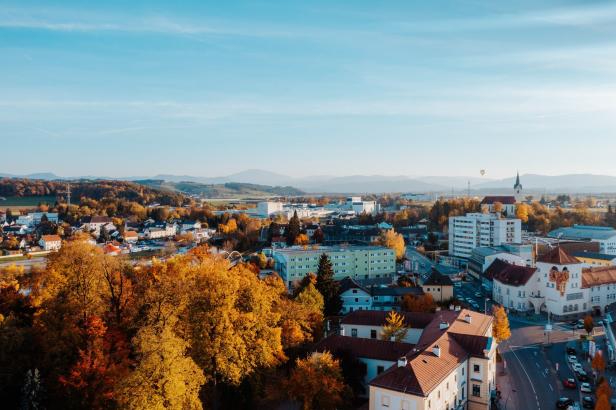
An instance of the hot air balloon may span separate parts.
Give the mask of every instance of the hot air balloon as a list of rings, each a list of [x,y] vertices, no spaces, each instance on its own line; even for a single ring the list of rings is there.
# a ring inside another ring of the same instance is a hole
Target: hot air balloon
[[[486,171],[485,169],[481,169],[480,172],[481,176],[484,176],[486,172]]]

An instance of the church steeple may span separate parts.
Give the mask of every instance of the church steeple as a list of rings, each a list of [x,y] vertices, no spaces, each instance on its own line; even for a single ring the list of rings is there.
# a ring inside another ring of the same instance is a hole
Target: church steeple
[[[520,195],[520,194],[522,190],[522,185],[520,182],[520,180],[519,171],[517,172],[516,181],[514,187],[514,191],[516,195]]]

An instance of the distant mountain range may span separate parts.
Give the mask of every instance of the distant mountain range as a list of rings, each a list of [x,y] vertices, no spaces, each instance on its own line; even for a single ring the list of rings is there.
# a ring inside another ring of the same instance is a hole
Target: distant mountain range
[[[142,177],[130,177],[116,178],[85,176],[79,177],[61,177],[51,173],[38,173],[26,175],[13,175],[0,173],[0,177],[23,177],[48,180],[65,179],[113,179],[134,181],[143,180],[156,180],[174,183],[187,182],[206,185],[217,185],[231,183],[252,184],[272,188],[277,187],[283,192],[293,192],[320,193],[360,194],[364,193],[415,192],[449,193],[453,190],[458,192],[467,190],[469,180],[472,193],[478,194],[495,193],[511,193],[516,178],[494,179],[460,176],[406,176],[362,175],[342,176],[320,175],[298,178],[259,169],[251,169],[229,175],[217,177],[202,177],[186,175],[174,175],[164,174]],[[520,177],[525,193],[616,193],[616,177],[607,175],[575,174],[551,176],[532,174],[525,174]]]

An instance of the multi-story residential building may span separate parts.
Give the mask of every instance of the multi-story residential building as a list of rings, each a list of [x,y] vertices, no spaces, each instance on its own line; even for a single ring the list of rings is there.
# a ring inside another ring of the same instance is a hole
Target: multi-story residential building
[[[273,256],[275,263],[275,268],[290,289],[294,282],[300,280],[307,274],[317,272],[320,257],[323,253],[327,254],[332,264],[335,280],[341,280],[348,276],[356,280],[383,278],[391,278],[396,270],[396,262],[394,250],[379,246],[315,246],[306,247],[298,246],[273,250]]]
[[[489,409],[491,397],[496,388],[495,379],[497,342],[492,338],[492,317],[464,309],[438,312],[422,331],[412,350],[399,358],[397,362],[379,374],[369,382],[369,410],[412,409],[424,410],[441,409]]]
[[[508,243],[521,243],[521,220],[512,218],[502,218],[496,214],[470,213],[463,216],[458,216],[449,218],[449,255],[461,258],[470,258],[473,250],[478,247],[482,247],[497,246]]]
[[[352,211],[357,215],[361,215],[362,213],[371,214],[375,214],[379,212],[379,207],[376,201],[363,201],[361,197],[346,197],[346,208],[351,211]]]
[[[283,212],[283,202],[263,201],[257,203],[256,211],[257,215],[264,217],[268,217],[274,214]]]
[[[373,310],[388,311],[395,310],[399,312],[402,300],[406,295],[419,296],[425,294],[421,287],[378,286],[362,286],[350,277],[346,277],[340,283],[340,294],[343,304],[341,313],[345,314],[359,310]]]
[[[600,247],[599,252],[606,254],[616,255],[616,230],[610,227],[575,225],[572,227],[559,228],[548,233],[548,237],[569,240],[598,242]]]
[[[533,256],[532,245],[526,244],[505,244],[498,246],[474,248],[468,261],[468,273],[475,278],[484,278],[484,274],[494,261],[498,259],[514,264],[522,266],[529,266],[534,263]]]

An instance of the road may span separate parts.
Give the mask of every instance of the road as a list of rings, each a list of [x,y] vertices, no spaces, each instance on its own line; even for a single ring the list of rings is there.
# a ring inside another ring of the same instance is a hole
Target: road
[[[554,329],[550,336],[550,345],[547,344],[547,337],[544,332],[544,323],[535,324],[524,319],[510,316],[510,321],[512,336],[509,340],[498,347],[506,366],[505,374],[497,374],[497,384],[502,393],[501,408],[508,409],[542,410],[555,408],[556,401],[561,397],[567,397],[581,404],[583,395],[579,390],[579,383],[567,360],[566,349],[567,342],[571,340],[579,340],[580,330],[574,330],[570,324],[562,322],[553,323]],[[575,378],[578,387],[574,389],[568,389],[563,386],[563,380],[569,378]],[[578,347],[578,359],[584,366],[587,373],[591,374],[590,367]],[[599,346],[603,343],[600,328],[596,327],[595,332]]]
[[[37,256],[39,257],[34,257],[30,259],[24,259],[9,261],[4,262],[0,260],[0,268],[13,265],[19,266],[23,266],[25,270],[30,270],[34,266],[39,266],[44,267],[46,263],[47,257],[45,256]]]

